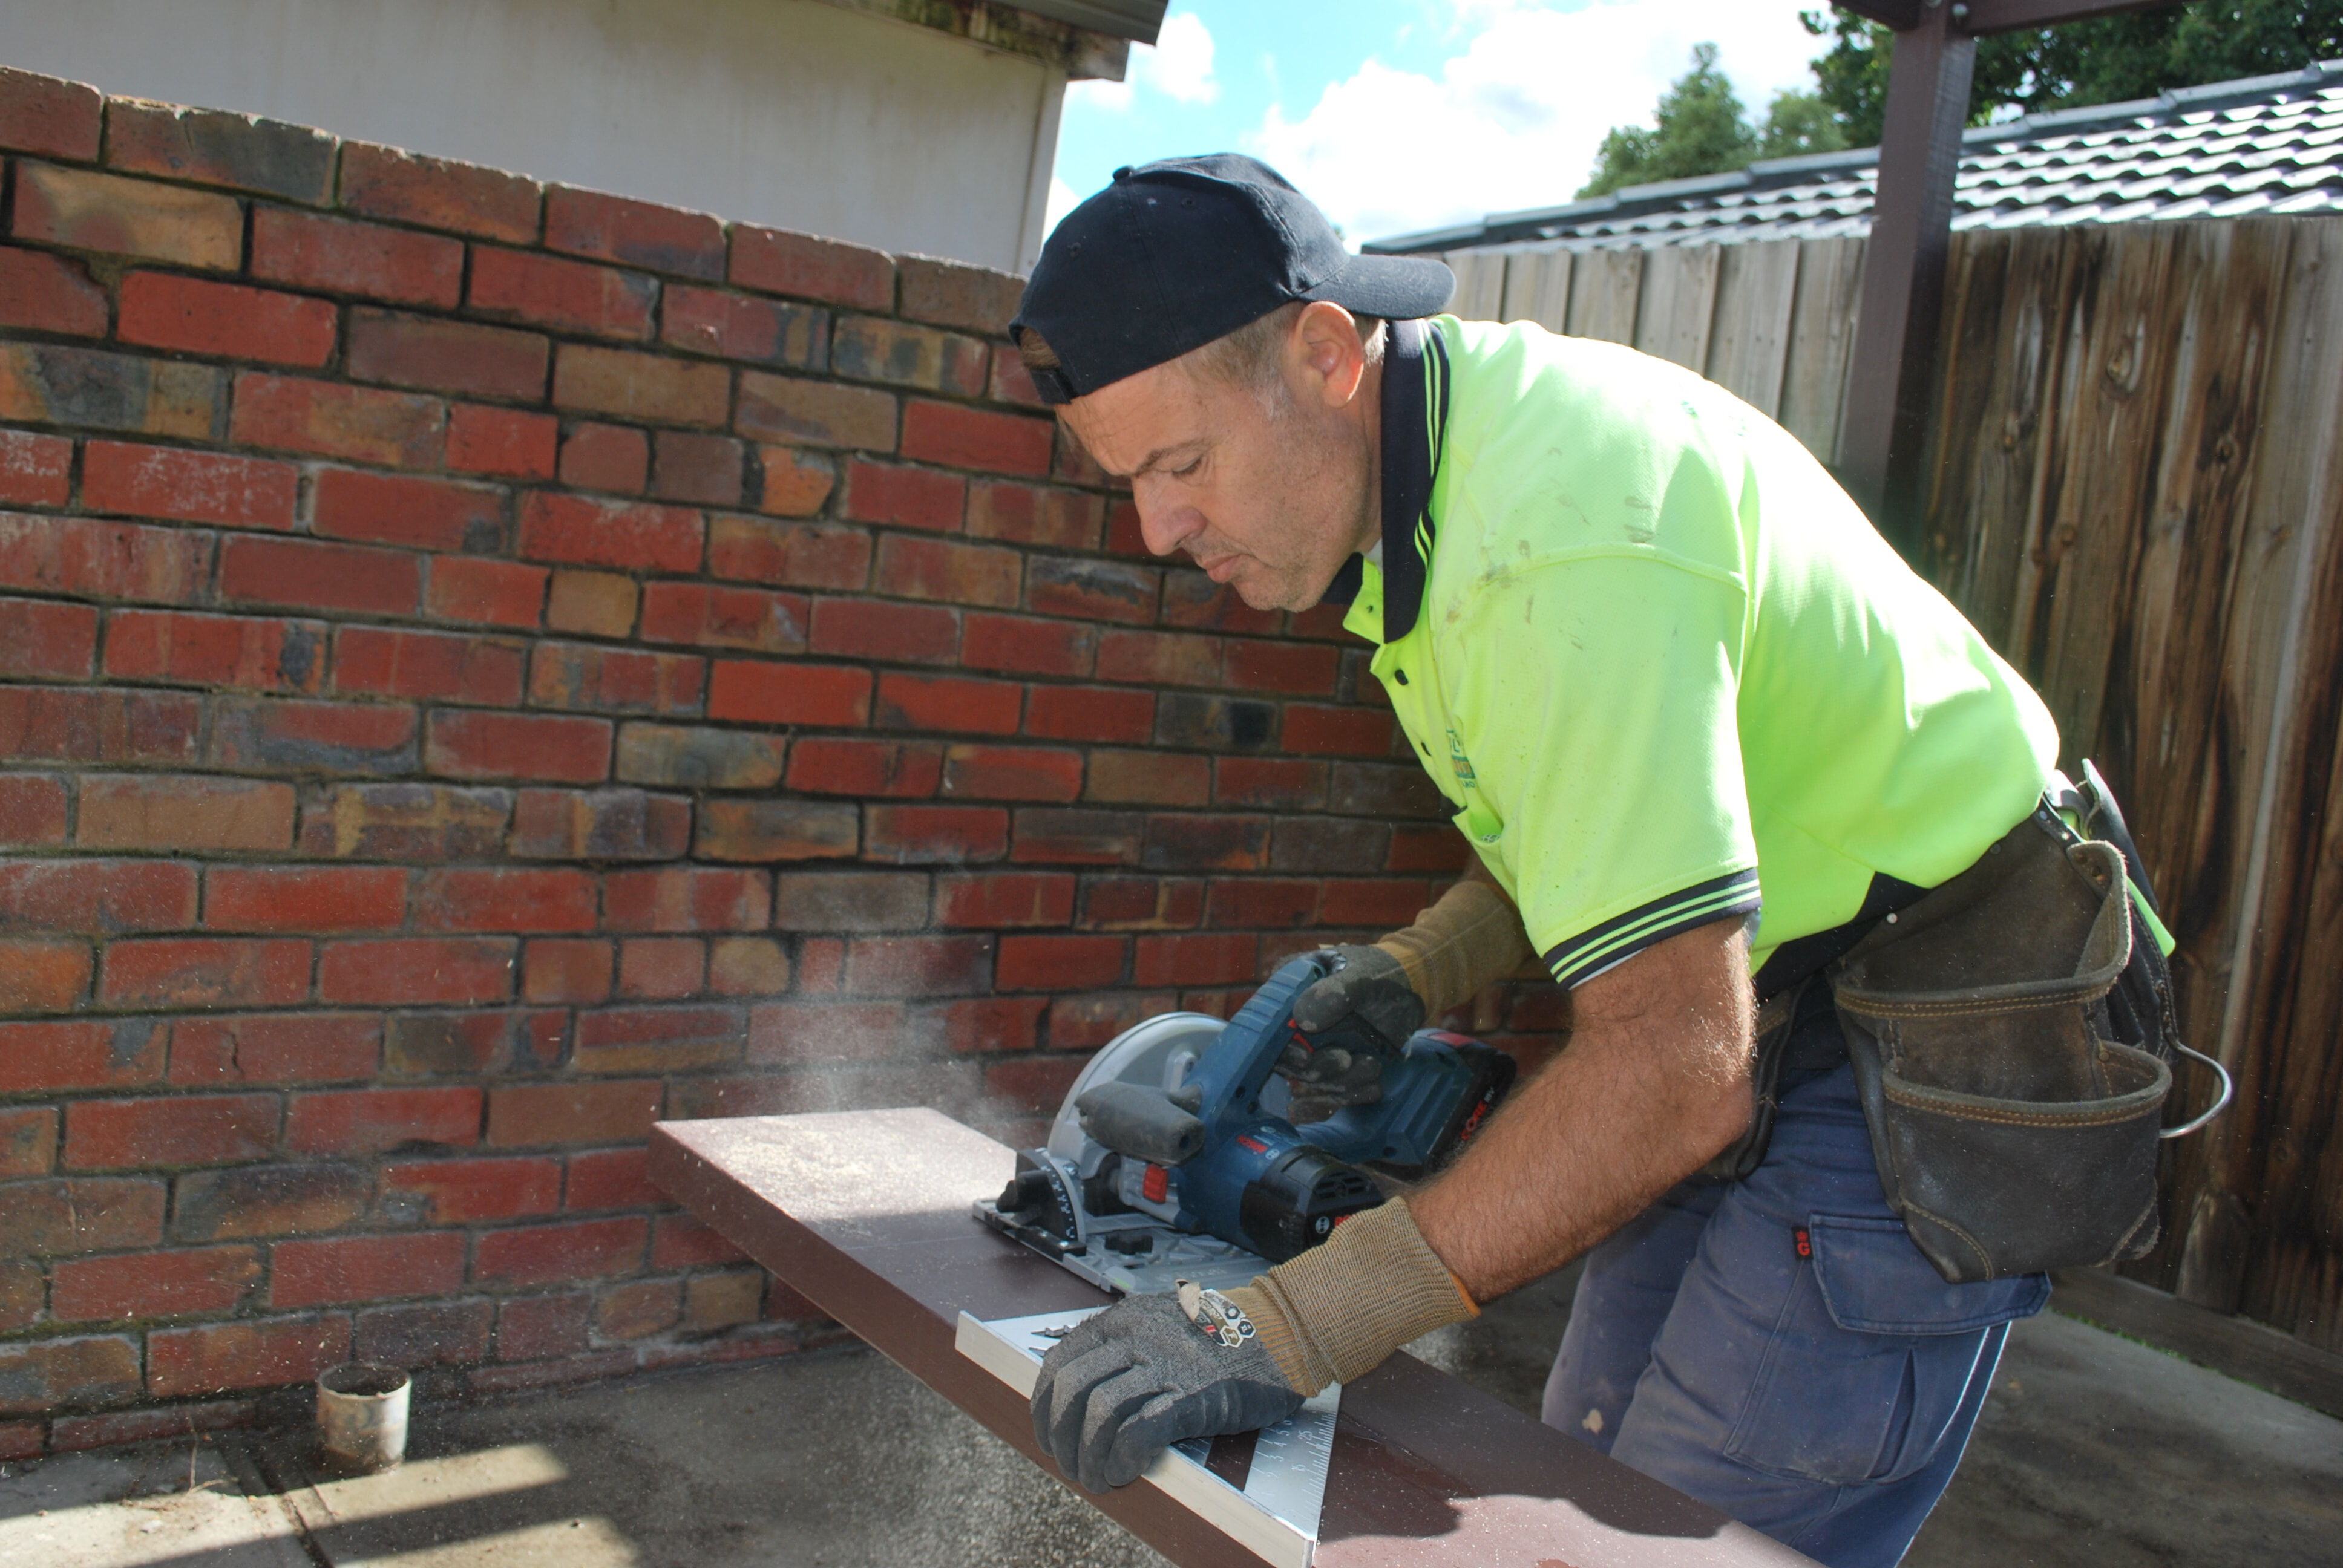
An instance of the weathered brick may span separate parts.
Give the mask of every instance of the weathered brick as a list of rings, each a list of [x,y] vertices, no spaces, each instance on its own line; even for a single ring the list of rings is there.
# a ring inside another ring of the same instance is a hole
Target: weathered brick
[[[723,426],[730,410],[730,370],[726,365],[593,346],[563,344],[556,355],[551,401],[558,407],[604,414],[625,419],[679,425]]]
[[[249,115],[118,98],[109,103],[105,155],[111,168],[276,196],[314,206],[327,205],[331,199],[338,142],[323,131]]]
[[[255,1425],[258,1414],[256,1402],[248,1399],[222,1399],[116,1412],[57,1418],[51,1425],[51,1452],[63,1453],[186,1437],[193,1432],[229,1430]]]
[[[967,667],[1005,673],[1033,675],[1081,676],[1089,674],[1094,658],[1097,634],[1093,628],[1067,622],[970,612],[963,620],[960,662]]]
[[[473,312],[555,329],[639,341],[649,339],[659,285],[646,275],[531,253],[476,246],[473,249],[468,306]]]
[[[393,1016],[385,1030],[383,1055],[386,1074],[399,1079],[468,1078],[535,1070],[558,1063],[560,1014],[469,1010],[444,1012],[405,1012]]]
[[[14,1012],[57,1012],[74,1010],[87,1000],[93,963],[89,944],[79,940],[50,939],[0,939],[0,1010]]]
[[[892,395],[871,388],[846,387],[815,379],[782,377],[757,371],[742,371],[734,427],[742,434],[772,442],[891,451],[896,445],[897,401]]]
[[[529,1002],[589,1004],[607,1000],[612,988],[612,944],[599,939],[548,939],[528,942],[523,958],[522,999]]]
[[[182,1243],[328,1231],[352,1223],[366,1212],[372,1184],[367,1173],[354,1166],[336,1164],[255,1165],[186,1173],[177,1178],[170,1224],[171,1238]]]
[[[460,403],[450,407],[446,440],[447,467],[454,471],[525,479],[551,477],[556,470],[558,422],[553,416]]]
[[[1159,815],[1150,817],[1141,864],[1152,869],[1258,869],[1266,867],[1271,824],[1267,818],[1194,815]]]
[[[98,156],[104,100],[97,89],[84,83],[0,66],[0,148],[79,161],[93,161]]]
[[[489,1094],[487,1142],[499,1147],[558,1144],[585,1145],[641,1141],[659,1115],[663,1093],[658,1080],[642,1081],[522,1085],[494,1088]]]
[[[787,990],[791,977],[789,959],[778,942],[767,938],[732,937],[715,939],[709,947],[706,985],[710,993],[726,996],[756,997],[770,995]],[[5,1122],[0,1122],[0,1135],[5,1135]]]
[[[1076,491],[981,481],[970,485],[966,517],[966,532],[978,537],[1057,548],[1089,550],[1098,548],[1104,508],[1100,498]]]
[[[804,651],[811,605],[803,596],[748,588],[732,588],[699,583],[653,582],[644,587],[639,637],[646,641],[725,647],[781,654]]]
[[[941,793],[949,798],[1058,802],[1071,802],[1081,794],[1083,759],[1081,752],[1058,749],[968,745],[952,746],[947,752]]]
[[[1055,808],[1025,808],[1015,812],[1013,859],[1022,863],[1101,864],[1135,864],[1139,859],[1146,822],[1139,813]]]
[[[598,645],[539,642],[532,654],[529,699],[533,706],[688,717],[699,711],[705,678],[705,660],[689,656],[603,648]]]
[[[17,773],[0,776],[0,847],[28,847],[63,844],[66,835],[66,792],[64,779],[58,775]]]
[[[90,280],[84,264],[75,258],[14,247],[0,247],[0,327],[96,337],[105,336],[108,325],[108,305],[106,292]]]
[[[987,397],[990,401],[1016,403],[1039,409],[1045,407],[1020,355],[1006,345],[996,345],[992,354]]]
[[[1141,516],[1135,504],[1128,500],[1110,501],[1105,548],[1109,553],[1140,558],[1156,555],[1146,541]]]
[[[332,1081],[369,1078],[377,1067],[382,1030],[378,1020],[363,1015],[321,1014],[180,1019],[170,1023],[170,1081],[178,1085]],[[383,886],[385,873],[372,867],[342,873],[359,879],[356,891],[317,894],[308,881],[321,873],[304,868],[256,874],[266,879],[256,885],[239,875],[223,895],[220,871],[215,871],[208,917],[226,928],[281,929],[301,921],[271,910],[251,910],[251,900],[293,881],[287,895],[314,911],[317,928],[366,929],[397,923],[400,890],[396,883]]]
[[[0,505],[63,506],[69,500],[74,443],[70,439],[27,431],[0,430]],[[0,291],[5,291],[5,281],[0,281]]]
[[[1463,837],[1448,825],[1433,828],[1402,828],[1392,831],[1388,855],[1381,862],[1385,869],[1395,872],[1424,872],[1452,874],[1461,871],[1473,859],[1473,852]],[[1282,843],[1287,832],[1287,825],[1281,823],[1277,833]]]
[[[397,775],[415,770],[417,719],[412,707],[257,699],[218,699],[213,703],[213,732],[206,759],[214,766],[239,769]]]
[[[336,641],[334,689],[338,692],[508,706],[518,702],[523,684],[523,645],[505,640],[367,627],[342,628]]]
[[[1224,679],[1227,685],[1247,690],[1305,696],[1329,696],[1334,691],[1342,651],[1332,647],[1262,640],[1232,639],[1224,647]]]
[[[1223,757],[1214,759],[1212,799],[1218,804],[1293,810],[1314,809],[1323,805],[1326,787],[1325,765],[1284,759]]]
[[[586,1347],[590,1328],[591,1297],[582,1293],[532,1297],[505,1302],[499,1310],[496,1338],[498,1356],[506,1361],[528,1360],[581,1351]]]
[[[843,739],[809,738],[798,741],[791,756],[788,782],[793,791],[843,794],[862,798],[926,798],[937,792],[942,775],[942,748],[928,744]]]
[[[347,859],[431,861],[489,857],[500,852],[514,799],[509,791],[404,783],[336,786],[305,811],[299,847],[305,855]]]
[[[432,1224],[459,1224],[556,1211],[560,1205],[563,1170],[556,1161],[539,1157],[448,1159],[396,1162],[383,1168],[382,1201],[387,1216],[397,1220]]]
[[[597,1299],[594,1322],[597,1336],[608,1342],[646,1338],[671,1328],[682,1316],[681,1281],[673,1280],[641,1281],[615,1288]],[[654,1267],[671,1266],[655,1258]],[[663,1227],[659,1241],[666,1240]]]
[[[974,408],[960,405],[913,399],[904,410],[900,451],[907,458],[993,473],[1042,477],[1050,472],[1054,425],[1051,420]]]
[[[573,932],[590,930],[596,923],[596,888],[590,874],[572,869],[533,869],[460,868],[429,871],[417,879],[414,900],[414,925],[417,930],[474,932],[496,931]]]
[[[1131,940],[1124,937],[1061,935],[1008,935],[1001,939],[996,984],[1007,990],[1063,990],[1112,986],[1122,982]]]
[[[692,1215],[669,1213],[659,1217],[651,1257],[651,1266],[661,1271],[744,1261],[747,1256],[712,1227]]]
[[[344,208],[374,216],[520,244],[531,243],[538,234],[541,186],[524,176],[358,142],[343,144],[338,203]]]
[[[999,808],[963,806],[890,806],[868,808],[863,855],[866,859],[901,864],[931,863],[948,864],[974,863],[1001,859],[1008,848],[1010,813]]]
[[[1332,765],[1328,808],[1338,814],[1391,818],[1447,818],[1453,810],[1422,769],[1410,763],[1390,764],[1342,761]]]
[[[660,339],[666,346],[739,361],[749,361],[800,368],[813,367],[826,362],[827,317],[821,310],[734,293],[674,285],[663,291]]]
[[[589,422],[574,426],[561,443],[558,475],[565,487],[638,496],[647,487],[650,447],[645,432],[628,427]]]
[[[1261,751],[1271,748],[1279,720],[1274,705],[1264,701],[1167,691],[1158,700],[1154,739],[1158,746],[1192,748],[1212,750]]]
[[[1166,572],[1161,618],[1164,624],[1196,629],[1261,633],[1274,632],[1281,618],[1277,609],[1255,609],[1246,605],[1231,584],[1216,584],[1202,571],[1178,569]],[[1231,684],[1241,683],[1232,675]]]
[[[20,761],[187,763],[196,761],[201,702],[184,694],[17,686],[0,688],[0,753]]]
[[[819,513],[836,483],[835,462],[827,455],[783,446],[759,445],[754,479],[746,483],[752,505],[764,513],[779,516],[807,517]]]
[[[237,1307],[263,1273],[259,1251],[250,1246],[226,1246],[190,1250],[166,1250],[59,1263],[54,1271],[50,1314],[59,1322],[73,1322],[226,1312]]]
[[[45,1308],[47,1292],[46,1279],[39,1264],[25,1261],[0,1260],[0,1330],[12,1331],[36,1323]],[[21,1438],[15,1432],[0,1427],[0,1452],[10,1458],[35,1456],[42,1451],[42,1430],[39,1422],[21,1423],[29,1431]]]
[[[482,1282],[516,1286],[609,1278],[635,1272],[640,1268],[648,1240],[649,1221],[634,1216],[491,1231],[480,1239],[472,1278]]]
[[[327,300],[168,274],[136,270],[123,279],[116,334],[123,342],[189,353],[311,367],[322,366],[333,354],[338,331],[339,309]]]
[[[77,931],[112,935],[128,931],[183,929],[195,921],[196,885],[194,867],[150,859],[18,859],[0,863],[0,929],[41,931]]]
[[[1025,608],[1041,614],[1144,625],[1155,620],[1159,602],[1161,572],[1111,562],[1055,557],[1037,557],[1028,564]]]
[[[1021,278],[956,262],[908,255],[899,260],[902,315],[910,318],[964,328],[989,336],[1001,336],[1016,315],[1023,286]]]
[[[535,490],[527,495],[521,508],[519,547],[524,557],[552,562],[688,574],[698,570],[701,557],[704,527],[699,512],[675,507],[610,502]]]
[[[425,613],[438,618],[507,627],[534,628],[547,597],[548,570],[510,561],[440,557],[433,560],[426,590]]]
[[[712,799],[700,804],[693,852],[699,858],[718,861],[773,862],[854,857],[860,845],[860,813],[854,805],[781,799]]]
[[[881,311],[892,307],[895,289],[895,264],[884,253],[841,242],[748,225],[734,226],[728,280],[739,286]]]
[[[359,307],[351,312],[346,365],[352,379],[466,396],[534,401],[544,397],[551,352],[548,339],[539,334],[486,325]]]
[[[391,615],[413,615],[421,593],[421,568],[414,557],[391,551],[290,539],[233,536],[223,541],[220,562],[220,593],[230,601]]]
[[[611,744],[610,722],[597,719],[442,710],[432,714],[423,751],[428,771],[446,777],[468,779],[510,778],[576,783],[597,783],[608,776]]]
[[[957,677],[920,677],[889,671],[880,678],[874,723],[884,727],[963,733],[1013,734],[1018,728],[1022,706],[1023,689],[1016,684]]]
[[[1280,818],[1274,828],[1269,868],[1282,871],[1342,872],[1383,866],[1393,831],[1383,823],[1367,820],[1346,821],[1328,817]]]
[[[1393,930],[1409,925],[1432,901],[1431,890],[1421,878],[1376,879],[1347,879],[1331,880],[1324,884],[1324,900],[1318,921],[1328,926],[1360,926]]]
[[[395,929],[405,920],[407,872],[395,868],[351,867],[218,867],[207,871],[205,893],[205,925],[212,930],[318,933]]]
[[[669,1000],[693,997],[701,990],[706,968],[706,950],[702,941],[689,938],[639,938],[627,940],[620,947],[618,995],[634,1000]],[[598,1016],[579,1019],[577,1056],[572,1062],[582,1070],[600,1070],[598,1059],[589,1066],[585,1055],[590,1035],[604,1035],[603,1044],[608,1042],[606,1023]]]
[[[842,314],[832,323],[830,367],[832,375],[856,380],[876,381],[968,397],[982,395],[989,351],[981,340],[885,318]]]
[[[0,420],[26,423],[52,423],[92,429],[208,440],[226,392],[226,371],[209,367],[46,344],[0,344]]]
[[[1079,1060],[1026,1059],[988,1064],[983,1076],[984,1092],[991,1103],[1034,1115],[1046,1115],[1061,1103],[1081,1068]]]
[[[719,516],[710,522],[707,570],[713,577],[791,587],[860,589],[867,583],[874,542],[866,529],[825,523],[783,523],[742,517]]]
[[[275,376],[258,371],[236,376],[229,439],[239,446],[339,458],[392,467],[431,468],[438,467],[444,449],[446,410],[439,399],[426,396]]]
[[[626,789],[588,791],[524,789],[518,794],[508,849],[516,858],[573,860],[671,859],[682,856],[689,843],[692,812],[689,800]],[[626,747],[622,737],[620,753],[622,769]]]
[[[673,932],[761,930],[769,924],[771,891],[766,872],[688,867],[657,869],[613,871],[605,878],[604,922],[607,930],[628,932]]]
[[[745,467],[745,450],[742,443],[730,437],[671,430],[657,431],[650,493],[657,498],[701,505],[732,507],[741,503]]]
[[[546,190],[544,244],[547,249],[617,262],[652,270],[720,282],[726,271],[726,244],[723,224],[715,217],[602,193],[557,186]]]
[[[612,573],[570,569],[554,572],[547,596],[545,616],[547,626],[553,630],[618,638],[627,638],[634,627],[639,588],[630,578]]]
[[[779,738],[746,731],[633,723],[624,726],[618,734],[615,776],[625,782],[689,789],[767,789],[780,780],[786,743]]]
[[[1313,879],[1242,879],[1215,880],[1211,889],[1208,914],[1209,923],[1220,927],[1260,928],[1293,927],[1312,923],[1319,909],[1322,884]]]
[[[106,950],[98,998],[113,1007],[185,1008],[226,1007],[280,1007],[305,1002],[309,992],[310,946],[302,940],[178,938],[112,942]]]
[[[929,878],[918,872],[788,872],[776,879],[773,926],[776,930],[825,933],[854,931],[916,930],[927,925],[929,907]]]
[[[516,943],[506,938],[396,938],[335,941],[326,944],[320,965],[319,996],[325,1002],[339,1005],[481,1004],[504,1000],[511,994]]]
[[[153,1332],[148,1337],[146,1392],[156,1398],[169,1398],[235,1389],[307,1382],[348,1357],[350,1329],[347,1315],[330,1313],[320,1316],[264,1319]]]
[[[994,938],[980,936],[857,937],[850,945],[849,967],[850,989],[860,995],[919,997],[975,993],[990,990],[992,978]]]
[[[93,439],[84,451],[83,505],[91,510],[285,532],[294,528],[299,474],[292,464],[214,453]]]
[[[280,1107],[276,1094],[186,1095],[165,1099],[76,1101],[67,1107],[63,1166],[75,1171],[242,1163],[267,1157],[276,1145]]]
[[[1124,689],[1041,686],[1032,687],[1026,707],[1025,733],[1035,737],[1099,743],[1147,741],[1153,730],[1156,699],[1151,692]]]
[[[486,1360],[490,1352],[495,1304],[484,1299],[387,1307],[358,1313],[354,1322],[351,1354],[355,1360],[410,1369],[429,1366],[458,1366]]]
[[[870,671],[855,668],[739,660],[718,660],[711,673],[707,710],[710,719],[775,724],[857,728],[868,722],[873,680]]]
[[[738,1063],[743,1052],[747,1026],[743,1010],[731,1006],[609,1008],[580,1015],[573,1064],[579,1072],[655,1072],[682,1070]]]
[[[1072,920],[1077,879],[1070,873],[997,873],[939,877],[935,891],[934,918],[940,927],[990,929],[1066,925]]]
[[[76,842],[92,849],[234,850],[283,850],[291,848],[295,805],[294,792],[288,785],[212,777],[90,774],[82,779]]]
[[[58,1142],[59,1111],[55,1107],[40,1106],[0,1110],[0,1177],[8,1178],[45,1175],[55,1168]]]
[[[295,1240],[277,1242],[271,1250],[269,1305],[280,1309],[453,1292],[464,1281],[467,1239],[461,1231],[437,1231],[416,1234]]]
[[[875,591],[900,598],[1005,608],[1017,605],[1023,557],[1012,549],[937,539],[889,536],[881,540],[873,581]]]
[[[856,658],[935,663],[951,663],[959,642],[959,618],[946,607],[904,605],[868,599],[827,598],[816,600],[810,618],[809,647],[818,653]]]
[[[1211,803],[1211,767],[1209,759],[1190,755],[1144,750],[1101,750],[1091,752],[1084,798],[1100,803],[1171,806],[1202,806]]]
[[[0,1257],[55,1256],[153,1246],[162,1241],[167,1186],[162,1180],[84,1178],[14,1183],[0,1190]]]
[[[1111,631],[1101,634],[1096,668],[1101,679],[1157,685],[1187,686],[1218,686],[1222,662],[1220,639],[1197,634],[1152,631]]]
[[[1133,982],[1141,986],[1202,986],[1251,982],[1259,977],[1259,938],[1250,933],[1141,936],[1136,939],[1133,959]]]
[[[82,679],[91,675],[96,658],[97,610],[93,607],[39,599],[0,598],[0,675],[26,678]]]
[[[1360,708],[1322,707],[1298,703],[1285,705],[1279,745],[1286,752],[1310,755],[1378,758],[1389,756],[1394,722],[1387,710]]]
[[[88,171],[20,161],[16,166],[12,235],[17,239],[163,262],[206,270],[236,271],[244,258],[242,206],[232,197]]]
[[[1131,877],[1103,877],[1091,879],[1083,890],[1081,924],[1086,928],[1106,930],[1192,930],[1202,922],[1206,892],[1202,880]]]
[[[436,1087],[317,1091],[291,1095],[286,1118],[285,1146],[292,1152],[350,1157],[383,1152],[420,1143],[465,1146],[478,1141],[483,1101],[482,1091],[473,1087]]]
[[[464,249],[460,242],[442,236],[264,205],[257,207],[253,217],[251,272],[256,278],[327,293],[356,295],[398,303],[453,310],[460,297]]]
[[[137,1397],[140,1392],[140,1360],[137,1342],[128,1337],[97,1336],[80,1338],[56,1338],[0,1344],[0,1414],[46,1415],[57,1409],[123,1403]]]
[[[503,489],[411,476],[383,475],[330,467],[317,473],[313,500],[314,529],[320,535],[440,551],[493,554],[503,548],[507,534]]]

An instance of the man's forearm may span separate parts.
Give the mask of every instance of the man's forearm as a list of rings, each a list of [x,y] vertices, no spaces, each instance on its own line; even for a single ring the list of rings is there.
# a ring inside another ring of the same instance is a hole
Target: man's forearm
[[[1754,1010],[1741,922],[1717,922],[1657,945],[1574,992],[1574,1025],[1570,1045],[1547,1069],[1515,1094],[1452,1171],[1410,1201],[1423,1238],[1477,1301],[1493,1299],[1584,1251],[1712,1158],[1745,1129],[1751,1109],[1750,1053]]]

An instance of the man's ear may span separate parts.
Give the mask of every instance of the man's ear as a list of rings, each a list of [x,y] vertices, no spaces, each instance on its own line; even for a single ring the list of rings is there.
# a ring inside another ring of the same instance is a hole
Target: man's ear
[[[1288,371],[1298,378],[1299,387],[1331,409],[1345,407],[1358,395],[1367,364],[1354,317],[1342,307],[1325,300],[1308,303],[1297,317],[1287,347]]]

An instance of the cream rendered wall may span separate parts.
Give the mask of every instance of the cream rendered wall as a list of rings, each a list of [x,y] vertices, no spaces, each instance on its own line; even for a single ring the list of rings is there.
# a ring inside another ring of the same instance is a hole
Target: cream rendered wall
[[[107,93],[259,114],[367,140],[739,219],[1023,273],[1037,254],[1065,80],[1063,71],[942,34],[807,0],[0,0],[0,64],[88,81]]]

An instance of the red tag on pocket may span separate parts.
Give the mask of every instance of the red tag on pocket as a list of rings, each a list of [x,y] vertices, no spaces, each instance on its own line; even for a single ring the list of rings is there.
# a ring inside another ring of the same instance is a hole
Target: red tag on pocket
[[[1796,1254],[1801,1260],[1811,1259],[1813,1255],[1813,1248],[1809,1231],[1805,1228],[1797,1228],[1793,1231]]]

